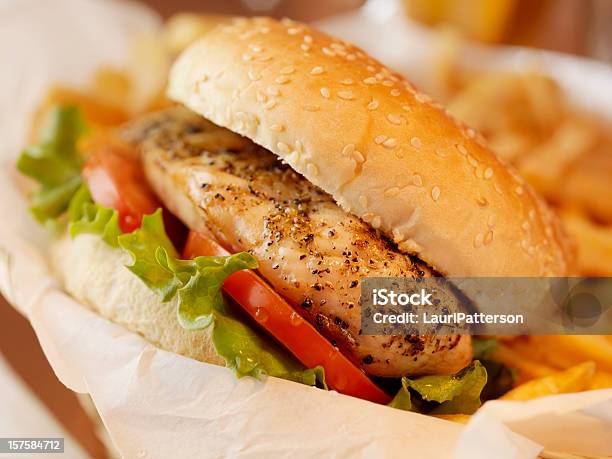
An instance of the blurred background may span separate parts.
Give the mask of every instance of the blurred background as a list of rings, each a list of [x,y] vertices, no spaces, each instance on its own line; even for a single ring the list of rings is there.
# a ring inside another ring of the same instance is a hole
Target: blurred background
[[[612,0],[402,0],[402,11],[408,23],[430,29],[433,53],[426,62],[425,78],[419,82],[425,91],[446,104],[454,115],[480,131],[497,153],[513,164],[558,212],[577,244],[579,274],[612,276],[612,157],[611,120],[602,119],[572,104],[562,88],[549,76],[535,71],[515,72],[462,68],[463,48],[475,42],[490,46],[515,45],[546,49],[597,60],[609,66],[612,61]],[[111,125],[133,114],[163,103],[161,93],[170,61],[184,47],[223,17],[174,16],[179,12],[285,17],[308,22],[325,20],[362,9],[366,0],[173,0],[141,0],[169,22],[159,37],[149,38],[136,45],[133,64],[136,70],[102,69],[96,76],[88,93],[79,93],[63,87],[52,90],[42,108],[58,101],[76,100],[98,113],[101,106],[108,118],[88,120],[94,124]],[[23,396],[39,400],[48,414],[81,446],[83,455],[103,458],[109,454],[98,436],[101,427],[91,420],[76,396],[59,383],[48,364],[27,321],[0,297],[0,373],[11,375],[2,381],[21,380],[31,392]],[[572,356],[571,350],[559,357],[541,356],[530,366],[520,362],[528,361],[532,343],[518,342],[502,344],[500,359],[512,360],[513,365],[524,365],[523,378],[537,377],[576,363],[585,356]],[[603,343],[589,358],[603,362],[601,368],[612,369],[612,357]],[[385,0],[371,2],[367,11],[384,10]],[[131,97],[134,103],[127,109],[123,102]],[[154,70],[143,80],[142,69]]]

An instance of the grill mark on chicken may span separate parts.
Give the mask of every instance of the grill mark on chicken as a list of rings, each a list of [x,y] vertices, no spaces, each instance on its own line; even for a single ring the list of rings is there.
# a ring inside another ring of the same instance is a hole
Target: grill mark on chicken
[[[215,125],[186,109],[177,107],[152,114],[123,128],[122,138],[140,149],[150,182],[167,207],[193,229],[206,232],[233,251],[247,250],[260,261],[259,273],[330,341],[369,374],[386,377],[407,375],[455,372],[466,365],[471,357],[470,338],[463,336],[361,336],[360,328],[359,280],[367,276],[428,277],[437,275],[429,266],[417,258],[403,254],[387,239],[358,218],[343,211],[331,197],[278,160],[276,156],[248,140]]]

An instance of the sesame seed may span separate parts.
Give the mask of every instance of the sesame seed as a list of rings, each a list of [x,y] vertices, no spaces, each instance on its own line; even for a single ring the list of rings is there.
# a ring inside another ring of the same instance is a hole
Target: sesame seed
[[[390,80],[384,80],[382,83],[382,85],[388,87],[392,87],[394,84],[394,82]]]
[[[336,55],[336,53],[332,50],[326,47],[323,47],[322,50],[324,54],[330,57],[335,57]]]
[[[475,169],[474,170],[474,174],[478,179],[482,179],[483,177],[483,173],[482,169],[478,168],[477,168]]]
[[[311,35],[304,35],[303,39],[305,43],[307,43],[309,44],[313,42],[313,39]]]
[[[486,234],[484,238],[484,245],[487,246],[492,242],[493,238],[493,231],[491,230],[489,230]]]
[[[431,195],[433,200],[436,201],[439,199],[440,195],[441,192],[439,187],[438,186],[434,186],[431,191]]]
[[[524,221],[521,226],[524,231],[529,231],[530,227],[529,223],[526,221]]]
[[[320,92],[323,97],[329,99],[330,97],[330,92],[328,88],[324,87],[320,89]]]
[[[524,190],[523,191],[523,187],[519,186],[517,187],[516,187],[515,191],[517,195],[522,195]]]
[[[305,52],[309,52],[310,50],[310,46],[308,44],[302,43],[300,46],[301,49]]]
[[[466,156],[467,154],[467,149],[461,144],[457,144],[456,147],[460,154]]]
[[[366,208],[368,203],[367,197],[363,195],[362,195],[358,198],[360,205],[364,208]]]
[[[487,180],[491,179],[493,175],[493,171],[492,168],[488,167],[484,172],[484,178]]]
[[[387,116],[387,120],[391,123],[396,125],[400,125],[401,123],[401,119],[398,115],[392,114],[388,114]]]
[[[275,80],[278,84],[285,84],[289,82],[290,82],[290,80],[287,76],[281,75],[282,76],[278,76]]]
[[[475,237],[474,239],[474,243],[473,244],[475,248],[478,248],[482,246],[483,244],[484,237],[482,233],[478,233]]]
[[[392,234],[394,242],[401,242],[404,238],[405,237],[401,231],[399,229],[395,228],[394,228],[392,232]]]
[[[487,226],[490,228],[494,228],[495,224],[495,216],[496,215],[492,214],[488,217],[487,224]]]
[[[377,144],[382,144],[388,137],[384,135],[379,135],[374,138],[374,142]]]
[[[488,204],[488,200],[483,196],[479,196],[476,200],[477,204],[483,207],[487,206]]]
[[[397,97],[398,96],[402,93],[401,92],[399,89],[395,88],[390,91],[391,96]]]
[[[395,196],[400,193],[400,188],[398,187],[392,187],[385,190],[384,195],[386,197],[391,197]]]
[[[349,61],[355,61],[356,59],[356,58],[355,54],[350,53],[346,55],[346,59]]]
[[[378,101],[374,100],[373,100],[367,105],[367,109],[369,110],[373,110],[377,109],[379,105]]]
[[[381,224],[381,218],[380,216],[375,216],[372,220],[371,222],[371,226],[376,229],[380,228]]]
[[[376,68],[374,66],[370,65],[369,64],[366,68],[368,71],[372,73],[376,71]]]
[[[254,72],[255,71],[249,70],[248,75],[249,79],[252,81],[258,81],[260,78],[261,80],[261,75]]]
[[[389,137],[388,139],[383,142],[383,147],[391,148],[395,148],[397,145],[397,140],[392,137]]]
[[[478,161],[472,156],[468,154],[467,156],[467,160],[469,164],[473,167],[478,167]]]
[[[275,107],[276,105],[276,100],[272,99],[269,99],[264,105],[265,108],[267,109],[271,109]]]
[[[267,93],[272,96],[276,96],[280,95],[280,90],[275,86],[271,85],[267,87]]]
[[[352,154],[355,150],[355,145],[353,144],[348,144],[344,146],[342,150],[342,155],[346,157],[348,157],[352,155]]]
[[[249,47],[254,53],[259,53],[263,51],[263,49],[260,45],[254,44],[250,44]]]
[[[498,194],[503,195],[503,191],[500,186],[497,182],[494,182],[494,188]]]
[[[280,132],[284,131],[285,127],[283,125],[279,124],[273,124],[271,125],[270,126],[270,130],[277,132]]]
[[[344,79],[340,81],[341,84],[346,85],[351,85],[355,82],[352,79],[348,78],[349,79]]]
[[[310,163],[308,163],[306,167],[306,170],[309,175],[316,176],[318,175],[318,169],[314,164]]]
[[[377,84],[378,80],[376,78],[372,77],[368,77],[363,80],[363,82],[364,84],[369,85]]]
[[[296,71],[294,66],[286,66],[280,70],[280,73],[286,75],[291,74]]]
[[[251,61],[253,58],[254,57],[250,54],[246,53],[242,55],[242,60],[245,61]]]
[[[529,244],[527,240],[522,240],[521,242],[521,246],[526,252],[529,248]]]
[[[535,210],[531,209],[533,210],[530,210],[528,215],[531,220],[535,220],[536,216],[536,214]]]
[[[353,159],[358,163],[362,163],[365,161],[365,157],[363,155],[360,151],[355,150],[352,154]]]
[[[296,140],[294,143],[295,149],[298,153],[302,153],[303,151],[303,145],[301,141],[300,140]]]
[[[348,100],[353,100],[354,98],[353,93],[350,91],[338,91],[337,94],[341,99]]]
[[[372,213],[364,213],[361,218],[367,223],[368,223],[374,218],[374,214]]]
[[[418,149],[421,148],[421,144],[422,146],[420,139],[417,137],[413,137],[410,139],[410,143],[413,147]]]
[[[323,67],[319,66],[316,66],[311,69],[310,74],[314,75],[318,75],[323,73],[324,71]]]
[[[426,103],[431,101],[431,98],[425,94],[418,92],[415,95],[415,99],[420,102],[422,103]]]
[[[266,26],[263,26],[258,29],[259,32],[263,34],[266,34],[270,32],[270,28]]]
[[[293,28],[289,28],[287,31],[288,34],[291,35],[296,35],[300,32],[300,28],[295,27]]]
[[[281,154],[288,154],[290,151],[290,146],[283,142],[278,142],[277,144],[277,148]]]
[[[422,177],[418,174],[414,174],[413,177],[413,184],[419,187],[421,187],[423,184]]]
[[[262,102],[262,103],[266,101],[267,100],[267,96],[264,92],[260,91],[257,91],[256,96],[258,102]]]
[[[411,110],[410,106],[406,105],[403,105],[401,108],[405,111],[410,112]]]

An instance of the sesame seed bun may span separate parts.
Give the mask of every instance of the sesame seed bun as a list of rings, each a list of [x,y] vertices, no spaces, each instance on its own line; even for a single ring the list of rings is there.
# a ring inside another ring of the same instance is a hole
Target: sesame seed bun
[[[570,272],[572,250],[554,215],[517,173],[489,150],[478,134],[455,120],[439,105],[417,90],[403,77],[391,71],[350,43],[335,39],[293,21],[278,22],[267,18],[239,19],[212,31],[191,46],[178,58],[171,73],[167,95],[215,123],[247,137],[271,151],[314,184],[332,195],[341,208],[358,216],[396,242],[403,252],[415,254],[445,275],[458,276],[511,276],[564,275]]]

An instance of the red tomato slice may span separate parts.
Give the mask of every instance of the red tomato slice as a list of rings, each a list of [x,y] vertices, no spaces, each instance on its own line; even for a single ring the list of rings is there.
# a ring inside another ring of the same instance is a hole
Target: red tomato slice
[[[233,274],[226,279],[223,285],[223,291],[232,298],[271,335],[284,345],[307,369],[320,365],[325,369],[326,380],[329,386],[339,392],[374,402],[386,404],[391,401],[389,395],[372,382],[366,374],[356,366],[304,319],[262,279],[253,271],[245,270]],[[226,256],[230,253],[210,238],[190,230],[183,255],[186,259],[198,256]]]
[[[149,188],[139,160],[136,154],[128,148],[120,145],[106,144],[97,146],[91,152],[85,163],[82,173],[94,201],[106,207],[117,210],[119,214],[119,225],[122,231],[127,233],[139,229],[143,215],[150,214],[162,207],[161,203]],[[176,246],[181,248],[186,237],[186,227],[169,212],[164,212],[164,222],[169,236]]]

